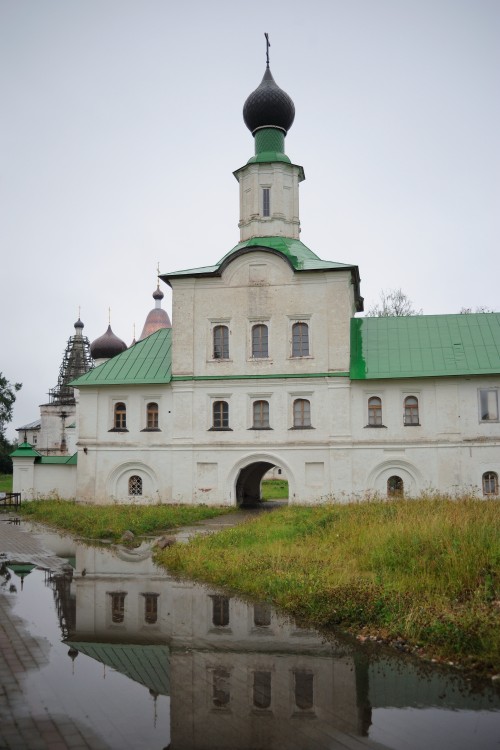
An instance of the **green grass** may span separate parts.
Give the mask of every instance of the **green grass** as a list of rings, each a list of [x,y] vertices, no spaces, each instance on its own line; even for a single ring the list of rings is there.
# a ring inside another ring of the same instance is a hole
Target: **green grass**
[[[425,498],[341,505],[333,504],[311,507],[287,507],[216,535],[192,540],[188,545],[176,545],[159,553],[158,559],[171,570],[187,576],[227,587],[242,594],[263,599],[319,627],[337,626],[354,632],[377,635],[388,640],[399,638],[428,656],[454,661],[488,672],[500,670],[500,506],[497,502],[472,499]]]
[[[11,492],[12,490],[13,474],[0,474],[0,492]]]
[[[65,500],[41,500],[25,503],[19,509],[19,513],[31,520],[48,524],[88,539],[109,539],[114,541],[120,538],[125,530],[131,530],[136,536],[157,535],[167,530],[226,513],[235,508],[210,507],[201,505],[187,506],[165,504],[148,506],[115,504],[111,505],[88,505]]]
[[[272,479],[268,480],[263,480],[261,484],[262,500],[280,499],[288,499],[288,484],[287,480],[281,479]]]

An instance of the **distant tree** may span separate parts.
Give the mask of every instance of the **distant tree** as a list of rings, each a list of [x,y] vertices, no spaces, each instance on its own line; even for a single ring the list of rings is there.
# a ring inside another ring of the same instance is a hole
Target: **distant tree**
[[[423,315],[422,309],[418,310],[414,309],[412,301],[408,297],[400,288],[394,290],[382,291],[380,295],[380,303],[373,306],[367,311],[367,316],[372,317],[410,316],[415,315]]]
[[[462,307],[460,310],[460,314],[485,313],[489,313],[496,312],[487,306],[477,306],[474,311],[472,308],[471,308]]]
[[[13,445],[5,438],[5,428],[12,418],[13,407],[16,398],[16,394],[23,385],[19,383],[11,384],[0,372],[0,473],[12,473],[12,463],[9,454],[13,449]]]

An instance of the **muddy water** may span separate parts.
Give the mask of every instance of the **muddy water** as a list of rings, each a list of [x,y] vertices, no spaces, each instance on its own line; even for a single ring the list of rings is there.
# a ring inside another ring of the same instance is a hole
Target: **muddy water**
[[[44,540],[72,566],[55,576],[36,568],[25,576],[11,569],[2,590],[26,631],[40,643],[45,657],[25,675],[23,686],[25,705],[34,714],[42,712],[69,717],[80,726],[88,726],[104,747],[137,750],[271,749],[393,748],[397,750],[489,749],[500,748],[500,699],[489,683],[474,684],[455,672],[354,644],[338,636],[326,640],[315,631],[303,629],[262,603],[249,603],[188,581],[176,581],[154,565],[146,547],[133,552],[122,549],[88,547],[54,535]]]

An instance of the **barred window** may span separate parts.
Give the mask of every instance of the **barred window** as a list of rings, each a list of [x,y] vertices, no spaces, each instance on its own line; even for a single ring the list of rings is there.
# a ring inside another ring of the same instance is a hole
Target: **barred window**
[[[252,358],[268,358],[268,327],[264,324],[257,324],[252,327]]]
[[[154,402],[147,403],[147,429],[155,430],[158,429],[159,423],[159,413],[158,404]]]
[[[115,404],[114,411],[114,428],[119,430],[122,429],[126,429],[126,406],[123,402],[119,402]]]
[[[307,323],[301,322],[295,322],[292,327],[292,357],[304,357],[309,355],[309,328]]]
[[[482,477],[483,496],[491,496],[498,495],[498,475],[494,472],[489,471],[484,473]]]
[[[419,425],[419,408],[418,399],[414,396],[407,396],[404,401],[404,422],[405,426],[410,425]]]
[[[229,359],[229,328],[225,325],[216,325],[213,330],[213,359]]]
[[[139,475],[134,475],[129,478],[128,483],[128,494],[131,496],[141,496],[143,489],[143,484],[142,479]]]
[[[269,403],[264,400],[258,400],[253,403],[253,427],[256,429],[266,429],[270,427],[269,420]]]
[[[382,403],[381,398],[377,397],[370,397],[368,400],[368,426],[382,426]]]
[[[293,428],[305,428],[311,426],[310,401],[306,399],[296,399],[293,404]]]
[[[213,404],[213,420],[212,425],[213,429],[223,429],[229,427],[229,412],[228,403],[225,401],[215,401]]]
[[[270,208],[270,188],[262,188],[262,214],[264,217],[268,217],[271,215]]]

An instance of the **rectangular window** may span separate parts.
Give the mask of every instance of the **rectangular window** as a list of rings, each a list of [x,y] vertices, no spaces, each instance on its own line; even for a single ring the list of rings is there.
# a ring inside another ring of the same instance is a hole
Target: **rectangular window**
[[[154,624],[157,622],[158,614],[158,594],[154,593],[148,593],[143,595],[145,607],[144,612],[144,619],[147,624]]]
[[[255,627],[269,627],[271,623],[271,609],[269,605],[265,604],[254,604],[254,623]]]
[[[216,325],[213,330],[213,359],[229,359],[229,328],[225,325]]]
[[[253,402],[253,429],[269,429],[270,426],[269,421],[269,402],[262,400]]]
[[[304,357],[309,356],[309,333],[308,324],[304,322],[295,322],[292,327],[292,357]]]
[[[480,409],[480,421],[499,421],[498,402],[498,389],[479,389]]]
[[[111,600],[111,618],[113,623],[123,623],[124,619],[124,604],[125,600],[126,592],[114,592],[110,594]]]
[[[270,212],[270,188],[262,188],[262,215],[265,217],[270,217],[271,213]]]
[[[212,622],[215,627],[226,627],[229,623],[229,598],[222,595],[211,595],[212,603]]]

